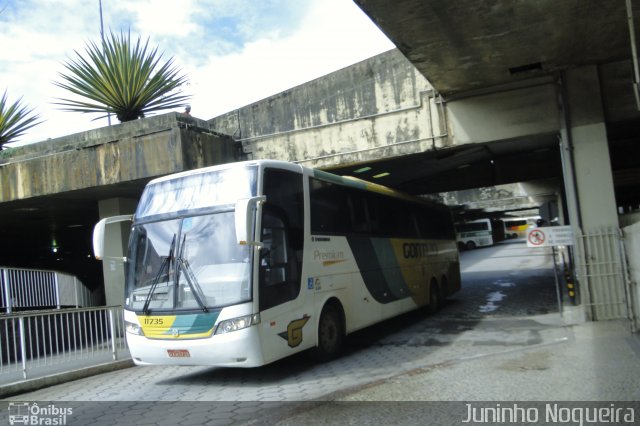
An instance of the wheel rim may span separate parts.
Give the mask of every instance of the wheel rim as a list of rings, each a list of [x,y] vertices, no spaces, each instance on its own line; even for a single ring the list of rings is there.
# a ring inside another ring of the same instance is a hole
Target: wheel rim
[[[326,351],[330,352],[335,349],[338,343],[338,327],[334,313],[327,313],[323,320],[321,324],[320,331],[320,346]]]

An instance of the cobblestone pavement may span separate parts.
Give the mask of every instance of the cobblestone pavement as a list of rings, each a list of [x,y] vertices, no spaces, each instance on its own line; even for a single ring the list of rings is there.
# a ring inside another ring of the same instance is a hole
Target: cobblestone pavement
[[[463,290],[452,298],[438,315],[429,317],[423,312],[415,312],[369,328],[350,337],[345,355],[334,362],[317,364],[305,354],[300,354],[264,367],[248,369],[193,367],[137,367],[74,381],[14,397],[10,401],[46,401],[51,404],[76,406],[75,415],[66,422],[92,419],[92,424],[211,424],[231,424],[235,422],[257,422],[284,410],[291,410],[294,402],[331,400],[372,383],[382,383],[403,373],[432,368],[461,359],[491,355],[538,345],[553,344],[567,339],[567,332],[558,314],[544,315],[557,310],[555,286],[551,258],[544,249],[527,249],[523,243],[515,243],[462,253]]]

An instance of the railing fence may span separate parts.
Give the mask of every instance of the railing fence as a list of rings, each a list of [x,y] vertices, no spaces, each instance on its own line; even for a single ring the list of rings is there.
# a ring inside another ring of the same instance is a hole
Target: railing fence
[[[630,311],[628,305],[629,301],[628,292],[628,281],[626,277],[624,258],[624,246],[621,239],[620,229],[615,228],[605,228],[585,231],[577,238],[579,254],[577,258],[578,277],[581,282],[581,289],[585,306],[590,319],[595,320],[623,319],[629,317]]]
[[[82,282],[72,275],[54,271],[35,270],[14,268],[0,268],[0,308],[9,314],[15,309],[81,307],[95,306],[91,291],[84,286]]]
[[[77,365],[80,360],[100,360],[105,361],[116,360],[123,355],[128,354],[124,332],[123,312],[121,307],[64,309],[38,312],[23,312],[0,316],[0,380],[20,372],[22,379],[27,379],[30,372],[40,368],[47,368],[63,364],[73,363]]]

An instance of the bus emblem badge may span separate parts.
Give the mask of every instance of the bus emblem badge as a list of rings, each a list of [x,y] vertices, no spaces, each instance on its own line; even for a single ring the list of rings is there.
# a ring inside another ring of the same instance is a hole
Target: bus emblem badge
[[[178,329],[174,328],[172,330],[171,328],[171,333],[173,337],[179,337],[180,333],[180,331]]]
[[[302,343],[303,339],[303,334],[302,330],[304,326],[308,321],[310,317],[305,314],[302,318],[293,321],[289,323],[287,327],[287,331],[279,334],[279,336],[287,340],[289,347],[294,348],[298,346]]]

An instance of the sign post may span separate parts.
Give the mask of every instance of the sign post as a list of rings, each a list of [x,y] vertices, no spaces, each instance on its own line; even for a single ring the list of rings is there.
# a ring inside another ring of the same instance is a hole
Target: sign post
[[[527,233],[527,247],[552,247],[552,253],[554,265],[554,274],[556,287],[556,291],[559,310],[560,315],[563,316],[560,287],[558,277],[558,268],[556,260],[556,246],[569,246],[574,244],[573,231],[571,226],[556,226],[552,227],[540,227],[530,229]]]

